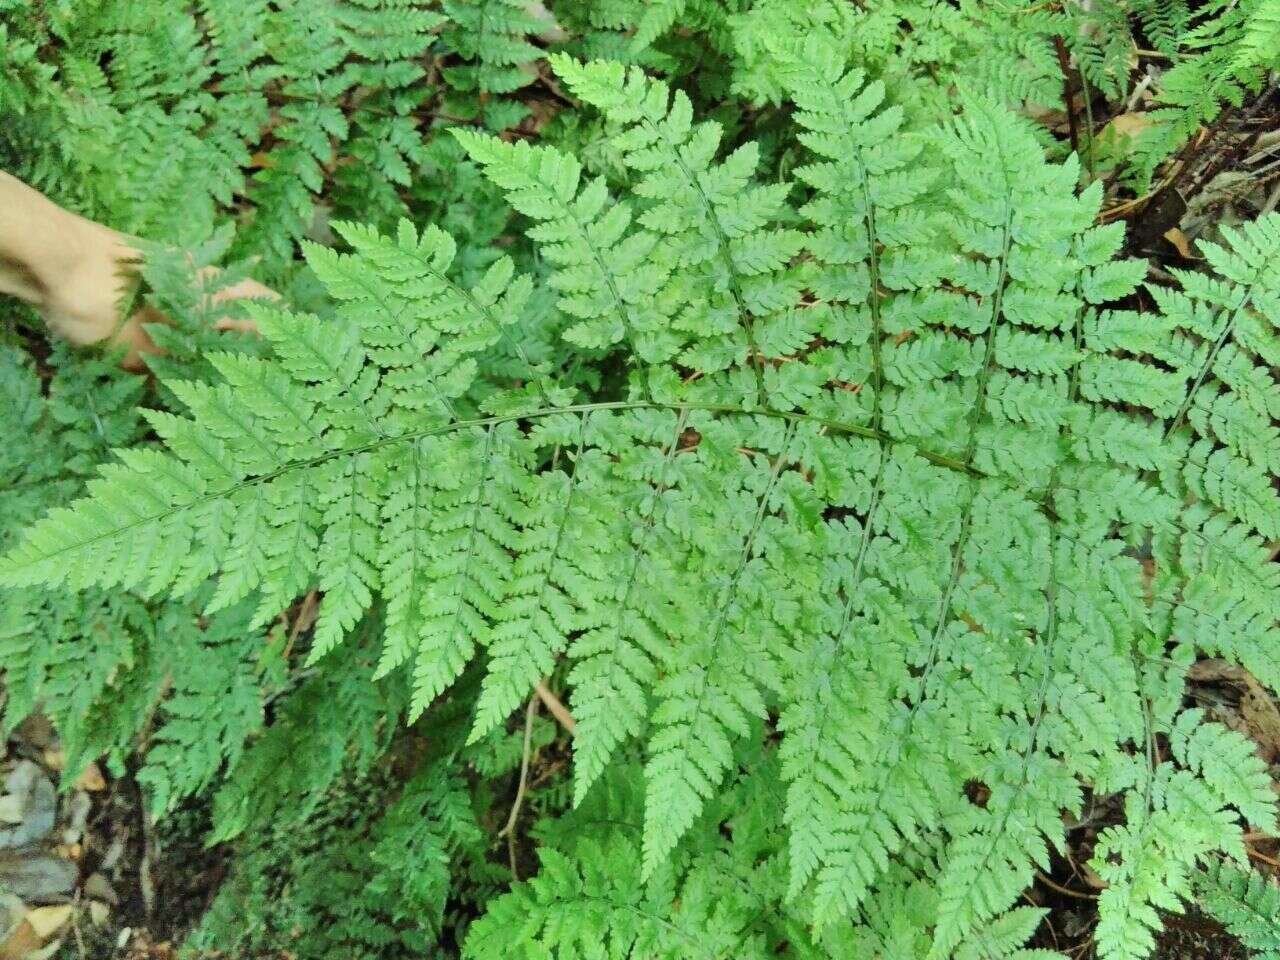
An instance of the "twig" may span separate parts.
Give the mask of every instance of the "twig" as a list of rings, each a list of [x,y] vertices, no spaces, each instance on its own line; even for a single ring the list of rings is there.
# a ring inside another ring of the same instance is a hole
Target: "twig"
[[[1054,949],[1060,949],[1060,941],[1056,930],[1052,922],[1050,913],[1046,913],[1044,919],[1054,944]]]
[[[1072,151],[1078,155],[1080,142],[1078,125],[1073,102],[1074,93],[1070,73],[1070,60],[1064,41],[1060,36],[1054,36],[1053,41],[1063,79],[1063,93],[1069,128],[1069,135]]]
[[[1245,159],[1245,164],[1251,166],[1280,150],[1280,129],[1262,133],[1255,144],[1255,150]]]
[[[1135,110],[1142,95],[1150,86],[1154,79],[1152,73],[1147,73],[1140,82],[1136,84],[1126,103],[1126,112],[1131,112]]]
[[[314,623],[313,613],[317,602],[317,591],[313,588],[306,595],[291,626],[286,645],[282,654],[283,661],[287,663],[289,657],[297,639],[305,625],[309,625],[308,621]]]
[[[538,697],[547,708],[549,712],[571,736],[575,734],[576,728],[576,723],[570,711],[556,695],[547,687],[545,679],[536,684],[534,689]]]
[[[143,904],[145,917],[149,920],[153,918],[155,907],[155,888],[152,870],[160,855],[159,845],[153,836],[147,807],[140,786],[135,777],[130,777],[138,806],[138,820],[143,848],[142,855],[139,862],[138,875],[139,890]]]
[[[1280,182],[1278,182],[1260,209],[1259,216],[1264,216],[1274,211],[1280,203]]]
[[[1227,165],[1236,161],[1255,145],[1263,129],[1259,127],[1234,145],[1217,152],[1206,166],[1197,176],[1188,191],[1188,198],[1197,194],[1207,186]],[[1280,84],[1280,77],[1272,80],[1263,93],[1259,96],[1245,113],[1237,119],[1232,129],[1233,133],[1238,132],[1260,112]]]
[[[1246,846],[1246,851],[1249,857],[1258,860],[1276,868],[1280,868],[1280,860],[1267,855],[1255,850],[1251,847]]]
[[[1236,112],[1235,106],[1229,106],[1219,112],[1217,117],[1195,137],[1190,138],[1178,153],[1169,163],[1167,175],[1143,195],[1121,203],[1100,212],[1098,223],[1108,223],[1121,218],[1132,212],[1144,207],[1166,192],[1175,189],[1192,167],[1193,162],[1204,149],[1212,144],[1218,132]]]
[[[78,954],[81,960],[85,960],[88,955],[80,926],[81,891],[77,890],[73,902],[73,907],[70,919]]]
[[[534,696],[529,699],[525,720],[523,749],[519,781],[515,798],[506,824],[497,836],[501,837],[511,835],[518,818],[519,812],[522,805],[527,786],[528,773],[531,755],[532,731],[533,722],[540,700],[539,696]]]
[[[1213,146],[1217,135],[1235,115],[1238,109],[1234,105],[1230,105],[1220,111],[1211,123],[1201,131],[1200,136],[1189,139],[1172,162],[1170,176],[1152,193],[1158,193],[1176,188],[1183,178],[1192,168],[1194,160],[1207,148]]]
[[[1090,894],[1072,890],[1056,883],[1041,871],[1037,870],[1036,877],[1047,886],[1059,893],[1076,899],[1097,900],[1098,898],[1096,894]]]
[[[1087,124],[1084,163],[1090,180],[1095,176],[1095,148],[1094,144],[1095,136],[1095,120],[1093,112],[1093,94],[1089,87],[1088,79],[1082,70],[1077,70],[1077,75],[1080,83],[1082,100]]]

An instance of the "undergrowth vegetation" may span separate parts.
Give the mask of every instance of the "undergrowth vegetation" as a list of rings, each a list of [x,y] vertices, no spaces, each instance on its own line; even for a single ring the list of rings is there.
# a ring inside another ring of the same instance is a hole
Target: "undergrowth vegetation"
[[[108,358],[45,345],[15,306],[0,357],[4,727],[42,707],[66,743],[70,773],[103,754],[142,785],[153,818],[195,798],[212,806],[211,842],[234,845],[233,870],[187,947],[241,957],[272,948],[300,957],[874,957],[1038,960],[1052,956],[1033,889],[1089,830],[1099,891],[1092,945],[1103,960],[1149,957],[1165,916],[1197,901],[1252,949],[1276,951],[1276,888],[1250,871],[1245,835],[1277,833],[1276,788],[1251,742],[1186,697],[1187,671],[1198,658],[1223,658],[1280,691],[1279,454],[1280,214],[1221,225],[1198,243],[1199,267],[1152,268],[1125,228],[1211,137],[1271,98],[1280,57],[1280,9],[1274,0],[1061,4],[637,1],[531,4],[510,0],[1,2],[0,149],[7,167],[80,211],[150,239],[140,295],[170,316],[152,380],[119,372]],[[1165,58],[1144,128],[1133,141],[1105,137],[1090,112],[1132,96],[1137,50]],[[214,305],[205,294],[252,271],[287,294],[279,304]],[[242,308],[261,335],[213,332],[216,318]]]

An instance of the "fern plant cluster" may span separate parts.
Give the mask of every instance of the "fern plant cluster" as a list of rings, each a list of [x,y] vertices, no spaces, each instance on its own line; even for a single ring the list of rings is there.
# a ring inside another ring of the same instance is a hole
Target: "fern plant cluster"
[[[117,373],[104,358],[6,348],[0,370],[5,405],[3,611],[7,727],[42,704],[67,742],[72,768],[104,753],[143,785],[153,817],[200,802],[235,855],[231,876],[187,944],[192,953],[287,950],[296,956],[1050,958],[1045,909],[1029,893],[1081,847],[1099,883],[1093,945],[1104,960],[1151,957],[1165,916],[1197,902],[1261,956],[1276,949],[1274,886],[1249,870],[1246,836],[1277,833],[1275,784],[1250,742],[1187,697],[1187,671],[1198,657],[1224,658],[1280,691],[1276,382],[1280,312],[1280,216],[1269,214],[1200,243],[1203,267],[1148,281],[1148,263],[1126,256],[1124,223],[1099,223],[1105,184],[1023,113],[1063,95],[1053,38],[1067,36],[1088,77],[1087,44],[1186,43],[1246,8],[1027,9],[1012,19],[997,5],[619,2],[541,5],[388,0],[230,5],[9,3],[3,102],[15,167],[90,212],[187,248],[147,245],[146,296],[170,316],[152,381]],[[262,275],[288,283],[288,303],[247,306],[260,338],[214,334],[207,288],[256,268],[243,261],[215,280],[198,267],[257,254]],[[1262,13],[1232,32],[1230,86],[1259,80]],[[172,145],[123,159],[103,153],[117,131]],[[572,720],[539,712],[560,697]]]

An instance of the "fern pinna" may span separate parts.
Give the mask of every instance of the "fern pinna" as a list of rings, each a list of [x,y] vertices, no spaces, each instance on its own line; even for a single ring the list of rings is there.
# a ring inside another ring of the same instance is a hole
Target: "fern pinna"
[[[344,639],[377,608],[384,638],[378,673],[410,672],[418,717],[477,659],[484,665],[470,739],[498,729],[563,658],[569,662],[579,827],[546,839],[540,875],[495,902],[467,941],[472,956],[802,956],[1023,957],[1042,912],[1015,904],[1077,819],[1115,795],[1125,816],[1102,832],[1092,866],[1104,880],[1097,945],[1110,960],[1148,956],[1163,910],[1176,910],[1217,857],[1244,858],[1244,829],[1275,830],[1275,795],[1245,738],[1182,705],[1185,670],[1198,651],[1234,660],[1275,688],[1276,579],[1265,546],[1280,530],[1274,475],[1276,323],[1280,323],[1280,218],[1271,215],[1203,248],[1213,274],[1179,273],[1182,289],[1150,288],[1157,310],[1135,311],[1146,264],[1119,258],[1122,228],[1095,225],[1101,190],[1077,191],[1078,163],[1048,164],[1030,126],[998,106],[973,99],[941,131],[910,131],[886,95],[816,39],[779,62],[806,159],[792,184],[757,181],[755,144],[724,150],[719,124],[695,120],[688,97],[630,67],[551,58],[566,91],[602,115],[626,182],[586,178],[579,160],[555,149],[459,131],[459,142],[526,219],[573,348],[625,371],[613,394],[584,396],[523,351],[515,332],[536,285],[500,257],[470,286],[459,281],[449,235],[403,222],[394,237],[348,223],[337,228],[350,253],[308,244],[306,258],[337,304],[332,319],[260,305],[253,312],[271,355],[215,354],[219,383],[170,382],[189,416],[149,416],[166,449],[123,449],[75,505],[50,512],[2,562],[3,583],[182,593],[216,576],[208,611],[250,603],[258,625],[311,586],[324,592],[309,656],[321,670],[342,659]],[[487,377],[485,358],[498,349],[521,360],[515,380]]]

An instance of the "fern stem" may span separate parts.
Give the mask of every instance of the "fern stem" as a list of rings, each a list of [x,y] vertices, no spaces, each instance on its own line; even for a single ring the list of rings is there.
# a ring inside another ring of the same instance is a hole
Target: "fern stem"
[[[662,495],[667,491],[666,474],[679,448],[679,443],[687,422],[688,408],[680,410],[675,427],[675,434],[664,456],[653,505],[644,519],[644,529],[641,534],[641,542],[637,545],[626,590],[619,606],[617,619],[615,625],[620,640],[622,625],[636,581],[640,562],[656,524],[658,516],[658,504],[663,502]]]
[[[582,467],[582,456],[585,445],[587,415],[583,412],[580,416],[578,441],[573,468],[568,477],[568,485],[551,549],[548,555],[546,574],[542,579],[534,609],[545,610],[544,598],[562,543],[580,477],[580,471]]]
[[[960,520],[960,528],[952,553],[950,574],[938,605],[938,612],[925,660],[918,679],[918,688],[907,714],[901,738],[909,737],[919,711],[928,698],[927,682],[937,662],[943,633],[951,618],[952,599],[963,568],[963,557],[971,528],[972,509],[977,499],[978,476],[973,475],[972,464],[977,442],[976,430],[985,402],[987,384],[994,358],[995,333],[1002,308],[1002,300],[1012,239],[1012,209],[1007,209],[1001,246],[999,274],[993,297],[984,361],[979,374],[975,399],[966,416],[968,428],[964,466],[970,474],[969,492]],[[888,792],[891,770],[886,769],[880,774],[871,810],[881,810]],[[889,753],[889,744],[885,744],[876,754],[871,766],[879,766]],[[851,865],[847,863],[841,868],[847,872]]]
[[[871,343],[872,361],[872,429],[880,431],[882,420],[883,372],[882,341],[883,332],[879,285],[879,258],[874,205],[872,201],[866,167],[859,147],[858,161],[864,204],[864,221],[867,237],[869,286],[868,305],[872,321]],[[854,591],[861,578],[861,574],[872,533],[872,523],[879,504],[887,454],[882,450],[875,477],[858,553],[850,582],[840,628],[837,634],[837,655],[843,648],[843,640],[852,617]]]
[[[787,420],[794,424],[807,423],[889,444],[896,442],[884,433],[862,426],[810,415],[769,409],[746,409],[731,405],[696,402],[624,401],[605,401],[542,408],[515,413],[459,420],[397,435],[379,438],[356,446],[334,450],[307,459],[290,462],[270,471],[196,498],[164,513],[140,517],[111,530],[79,541],[74,549],[82,549],[159,519],[233,495],[238,491],[271,481],[296,469],[307,469],[344,457],[351,457],[422,438],[446,434],[456,430],[499,425],[503,423],[567,414],[588,414],[598,411],[620,411],[649,409],[701,411],[731,415],[764,416]],[[916,447],[916,452],[924,459],[937,465],[977,477],[987,475],[955,459]],[[274,461],[274,451],[264,447]]]
[[[712,635],[711,644],[713,655],[727,619],[728,609],[736,592],[742,574],[751,558],[756,537],[769,510],[769,499],[788,459],[787,455],[794,433],[794,424],[790,424],[784,433],[780,451],[773,464],[769,480],[758,501],[756,514],[751,527],[745,538],[737,566],[728,584],[723,602],[718,605],[716,623],[716,628]],[[702,696],[700,692],[698,706],[700,710]],[[701,690],[705,690],[705,674]]]
[[[529,699],[525,717],[521,764],[517,791],[506,823],[496,836],[501,837],[512,835],[523,801],[527,787],[527,781],[531,755],[531,746],[533,721],[541,698],[535,692]]]
[[[879,256],[874,205],[871,197],[866,169],[859,149],[857,153],[864,206],[864,223],[867,235],[869,287],[868,306],[872,322],[871,341],[872,363],[872,430],[881,427],[883,385],[882,338],[882,321],[879,285]],[[835,646],[833,660],[836,665],[842,663],[845,647],[872,534],[872,528],[881,497],[888,452],[882,449],[877,468],[857,554],[848,583],[840,623],[834,636]],[[815,744],[825,742],[827,727],[833,712],[825,690],[815,694],[819,703]],[[811,676],[819,671],[820,648],[815,644],[810,664]],[[816,747],[806,767],[813,769],[818,762]]]
[[[706,659],[698,679],[697,695],[691,707],[684,715],[681,721],[684,733],[678,749],[684,751],[690,733],[698,724],[698,719],[702,716],[711,674],[719,661],[719,648],[729,616],[729,608],[737,591],[742,576],[753,554],[756,537],[769,511],[769,500],[783,469],[789,461],[788,454],[796,425],[790,424],[785,431],[779,452],[772,467],[769,479],[758,500],[756,513],[752,525],[745,535],[738,562],[727,584],[722,598],[717,604],[714,629],[711,633]],[[652,870],[646,855],[646,874]]]
[[[914,454],[933,464],[975,479],[1000,479],[958,459],[901,441],[880,430],[819,416],[769,408],[748,409],[732,405],[693,401],[603,401],[539,408],[510,414],[464,419],[391,436],[384,435],[360,445],[332,450],[310,458],[286,463],[272,470],[202,495],[164,512],[140,517],[104,533],[88,537],[65,550],[81,549],[121,535],[149,523],[232,496],[238,492],[276,479],[298,469],[307,469],[344,457],[352,457],[411,441],[476,427],[493,427],[506,423],[565,414],[640,410],[695,411],[726,415],[769,417],[866,438],[887,446],[898,444],[909,446]],[[1179,523],[1168,522],[1168,529],[1197,537],[1205,543],[1211,542],[1206,536]],[[1053,508],[1042,499],[1027,496],[1051,517]],[[262,452],[278,462],[273,449],[261,445]],[[36,485],[33,481],[1,489],[7,490]],[[51,558],[67,551],[57,551],[46,556]],[[1221,476],[1218,472],[1206,470],[1208,475]],[[74,474],[60,479],[78,479]]]
[[[409,529],[413,531],[415,540],[422,528],[418,520],[422,498],[422,478],[420,442],[415,442],[410,445],[410,471],[412,478],[411,484],[413,495],[410,516]],[[410,569],[407,596],[410,605],[409,614],[412,618],[417,616],[420,600],[417,595],[420,573],[419,561],[422,553],[415,542],[410,552]],[[384,676],[401,663],[408,653],[407,649],[395,651],[396,655],[392,660],[392,646],[389,642],[385,647],[383,657],[374,674],[375,679]]]
[[[1003,834],[1013,813],[1013,802],[1025,788],[1032,755],[1035,751],[1046,708],[1050,682],[1053,676],[1052,655],[1059,629],[1057,602],[1058,581],[1057,574],[1057,554],[1058,532],[1056,528],[1056,517],[1050,512],[1047,516],[1050,529],[1049,546],[1049,566],[1046,596],[1048,620],[1044,645],[1042,675],[1027,748],[1023,753],[1018,786],[993,837]],[[1054,464],[1046,490],[1045,501],[1050,508],[1059,484],[1062,462],[1061,456]],[[1068,404],[1073,405],[1077,402],[1079,393],[1079,364],[1072,368],[1068,390]],[[1073,335],[1076,352],[1080,353],[1082,347],[1084,310],[1076,312]],[[996,847],[994,838],[981,863],[983,869]],[[1060,426],[1057,432],[1060,441],[1064,432]]]
[[[1007,276],[1012,236],[1012,210],[1008,209],[1006,214],[1001,247],[1000,264],[986,339],[984,360],[978,376],[975,398],[966,416],[967,434],[964,462],[970,468],[977,449],[977,429],[986,400],[987,387],[994,362],[995,333],[1002,310],[1003,294]],[[912,706],[908,721],[914,716],[925,697],[925,681],[937,658],[942,634],[950,619],[952,599],[963,565],[963,554],[968,542],[973,507],[977,497],[977,477],[970,476],[969,493],[961,519],[960,530],[953,551],[952,569],[940,603],[938,619],[935,625],[926,662],[921,677],[920,699]]]

